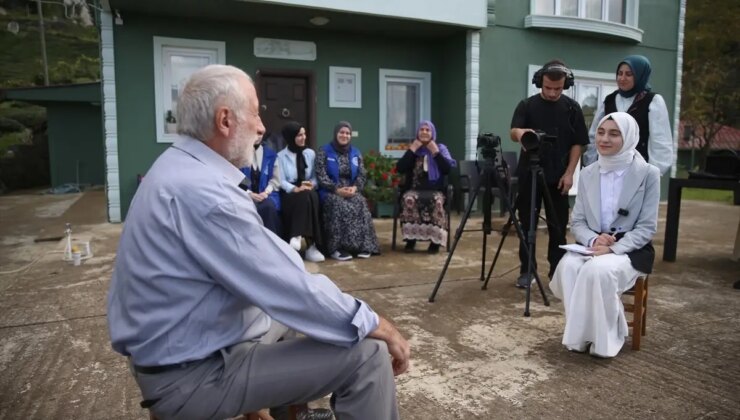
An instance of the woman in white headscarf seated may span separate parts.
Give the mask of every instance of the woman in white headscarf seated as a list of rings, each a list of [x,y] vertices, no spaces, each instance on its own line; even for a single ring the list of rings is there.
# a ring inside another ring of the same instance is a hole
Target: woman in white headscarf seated
[[[596,145],[599,156],[598,161],[582,170],[579,178],[578,193],[571,217],[571,230],[577,243],[589,247],[593,254],[588,256],[569,251],[557,266],[550,287],[555,296],[563,300],[566,321],[562,343],[570,350],[581,352],[589,351],[594,356],[613,357],[618,354],[629,332],[620,295],[631,288],[639,276],[651,273],[655,254],[651,241],[656,231],[660,190],[660,177],[658,168],[647,163],[635,149],[639,139],[639,127],[634,118],[623,112],[614,112],[600,119],[596,135]]]

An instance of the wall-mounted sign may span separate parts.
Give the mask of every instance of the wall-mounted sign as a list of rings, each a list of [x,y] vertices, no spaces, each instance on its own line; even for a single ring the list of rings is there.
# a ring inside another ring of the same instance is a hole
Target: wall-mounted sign
[[[335,108],[362,108],[361,87],[361,68],[343,67],[339,67],[331,66],[329,80],[330,90],[329,95],[330,107]]]
[[[254,38],[254,54],[256,57],[267,58],[314,61],[316,60],[316,46],[315,42],[278,39],[266,38]]]

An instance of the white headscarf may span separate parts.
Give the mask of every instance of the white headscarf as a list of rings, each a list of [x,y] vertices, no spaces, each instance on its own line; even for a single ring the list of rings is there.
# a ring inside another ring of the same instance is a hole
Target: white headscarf
[[[639,139],[639,127],[635,119],[627,113],[623,112],[614,112],[603,117],[599,122],[599,128],[606,120],[611,119],[616,123],[622,135],[623,143],[622,147],[615,155],[606,156],[599,154],[598,162],[603,173],[622,170],[630,166],[636,153],[636,149]]]

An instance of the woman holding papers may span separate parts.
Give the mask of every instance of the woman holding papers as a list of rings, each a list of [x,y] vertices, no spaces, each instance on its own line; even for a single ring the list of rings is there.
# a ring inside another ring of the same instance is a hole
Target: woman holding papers
[[[579,181],[578,194],[572,214],[571,230],[577,242],[593,251],[591,256],[569,251],[557,266],[550,287],[555,296],[563,300],[565,310],[566,324],[562,342],[569,350],[581,352],[589,351],[594,356],[613,357],[618,354],[629,332],[620,295],[634,285],[637,277],[651,272],[654,259],[654,251],[651,240],[657,229],[657,217],[660,194],[660,177],[658,168],[647,163],[635,149],[639,139],[639,127],[634,118],[623,112],[613,112],[599,121],[596,137],[596,145],[599,157],[596,163],[583,169]]]

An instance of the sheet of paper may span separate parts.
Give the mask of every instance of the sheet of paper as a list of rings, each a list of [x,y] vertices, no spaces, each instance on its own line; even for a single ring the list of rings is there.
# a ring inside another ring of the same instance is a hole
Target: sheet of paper
[[[584,255],[591,255],[595,252],[582,245],[578,244],[568,244],[566,245],[560,245],[559,247],[568,251],[570,251],[578,253]]]

